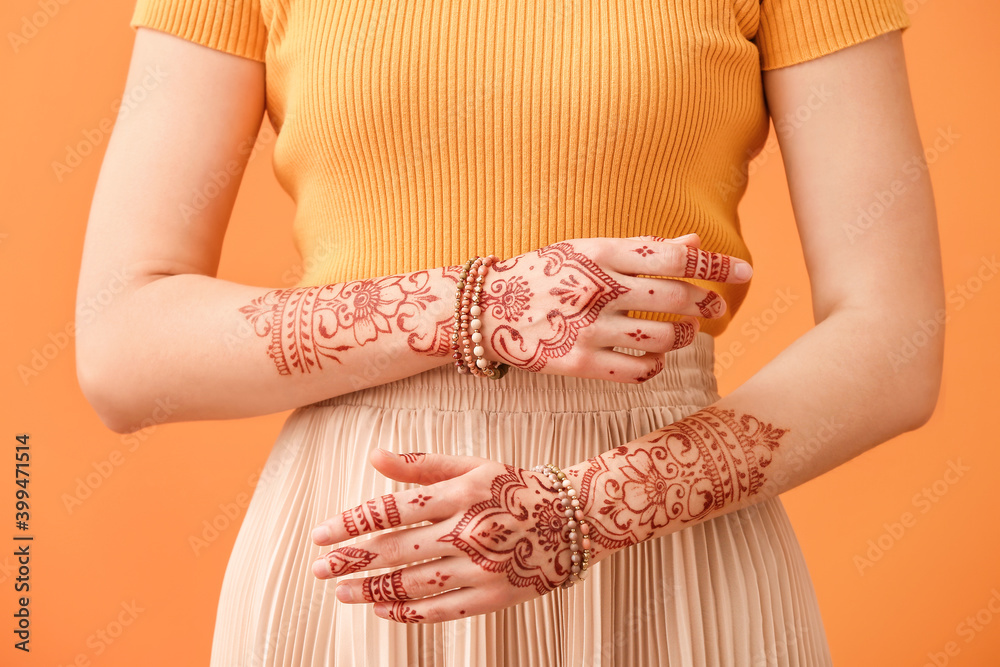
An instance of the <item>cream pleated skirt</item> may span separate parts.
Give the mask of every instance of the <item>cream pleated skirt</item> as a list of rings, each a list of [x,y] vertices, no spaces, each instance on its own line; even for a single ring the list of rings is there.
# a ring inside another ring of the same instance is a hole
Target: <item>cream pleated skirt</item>
[[[831,664],[827,644],[808,570],[779,498],[626,549],[595,565],[585,583],[497,612],[439,624],[400,624],[375,617],[369,605],[344,605],[334,598],[334,581],[319,581],[310,573],[311,562],[329,549],[313,546],[309,536],[314,525],[368,499],[405,487],[378,474],[366,461],[371,448],[475,455],[525,468],[550,461],[567,467],[680,419],[718,399],[713,371],[713,338],[700,332],[692,346],[668,355],[665,370],[642,386],[513,371],[497,382],[460,375],[449,365],[406,379],[299,408],[287,420],[264,469],[240,531],[224,579],[212,651],[212,667],[306,666],[367,667],[524,667],[775,666],[817,667]]]

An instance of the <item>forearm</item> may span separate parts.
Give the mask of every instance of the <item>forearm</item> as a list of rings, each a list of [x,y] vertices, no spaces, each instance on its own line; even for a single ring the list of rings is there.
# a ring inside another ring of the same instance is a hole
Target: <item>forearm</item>
[[[170,405],[171,410],[160,410],[160,421],[236,418],[276,412],[420,373],[451,361],[450,336],[454,326],[454,294],[459,267],[448,267],[394,276],[322,286],[277,290],[241,285],[203,275],[185,274],[131,281],[139,284],[123,291],[96,316],[78,317],[77,341],[81,384],[103,420],[116,431],[134,431],[157,405]]]
[[[905,327],[880,318],[886,329],[878,330],[870,312],[847,309],[834,313],[794,343],[736,391],[693,415],[570,468],[567,472],[578,489],[595,535],[595,558],[646,539],[658,537],[780,494],[841,464],[880,443],[927,420],[936,397],[940,368],[939,338],[903,367],[892,361]]]

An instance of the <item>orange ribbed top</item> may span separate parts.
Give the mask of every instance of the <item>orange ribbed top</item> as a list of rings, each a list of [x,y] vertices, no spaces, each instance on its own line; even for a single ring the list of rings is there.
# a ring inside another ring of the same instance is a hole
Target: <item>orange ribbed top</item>
[[[568,238],[649,234],[670,237],[697,231],[705,248],[751,259],[741,235],[737,206],[746,186],[747,163],[762,147],[769,129],[760,71],[812,59],[909,24],[900,0],[259,0],[138,0],[131,25],[154,28],[213,48],[266,63],[267,111],[278,134],[274,156],[275,176],[297,204],[294,237],[308,269],[298,285],[316,285],[462,263],[473,254],[509,257]],[[724,319],[702,323],[704,332],[721,333],[745,296],[746,285],[717,288],[731,306]]]

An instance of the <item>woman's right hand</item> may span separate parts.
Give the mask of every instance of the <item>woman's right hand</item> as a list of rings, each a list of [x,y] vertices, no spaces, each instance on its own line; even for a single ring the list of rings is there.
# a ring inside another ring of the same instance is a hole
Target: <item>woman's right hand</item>
[[[691,278],[730,283],[747,283],[753,271],[744,260],[699,249],[700,240],[695,233],[673,239],[648,236],[624,238],[588,238],[563,241],[494,264],[485,277],[481,298],[485,356],[528,371],[625,382],[644,382],[662,371],[665,353],[690,344],[699,326],[696,317],[717,318],[725,314],[726,304],[717,293],[676,278]],[[661,322],[628,317],[628,311],[669,313],[684,316],[679,322]],[[618,347],[645,351],[642,357],[613,350]]]

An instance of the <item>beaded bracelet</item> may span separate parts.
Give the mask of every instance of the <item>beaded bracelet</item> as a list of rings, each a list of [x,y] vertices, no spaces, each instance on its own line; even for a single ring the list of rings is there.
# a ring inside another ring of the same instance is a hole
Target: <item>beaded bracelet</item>
[[[510,368],[507,364],[492,362],[484,358],[485,351],[481,344],[484,336],[481,332],[482,322],[480,318],[482,311],[479,302],[486,271],[498,259],[491,255],[485,258],[473,257],[464,266],[460,274],[456,292],[456,312],[455,331],[452,338],[453,344],[453,355],[458,371],[492,379],[501,379]]]
[[[560,587],[566,589],[583,580],[589,564],[591,544],[589,523],[585,519],[576,491],[571,485],[564,472],[549,462],[543,466],[536,466],[533,471],[547,475],[559,497],[556,511],[562,513],[567,519],[566,527],[571,551],[571,563],[570,574]]]

